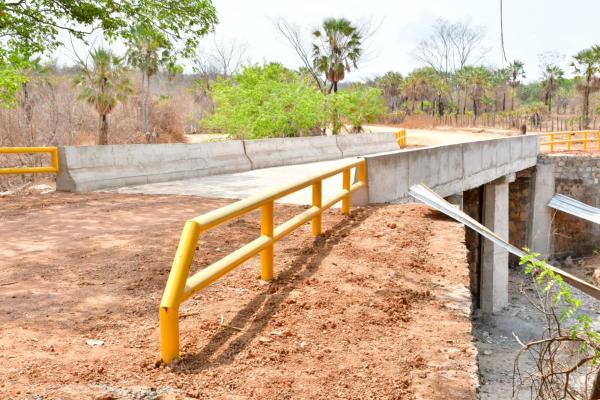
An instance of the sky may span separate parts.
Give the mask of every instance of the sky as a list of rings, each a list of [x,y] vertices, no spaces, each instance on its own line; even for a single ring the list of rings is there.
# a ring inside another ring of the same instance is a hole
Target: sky
[[[474,25],[481,26],[485,29],[486,45],[490,49],[485,60],[485,65],[502,66],[500,35],[499,0],[309,0],[294,1],[284,0],[212,0],[218,12],[220,22],[216,29],[216,37],[220,40],[235,40],[248,46],[247,55],[253,62],[278,61],[293,69],[300,64],[293,50],[278,36],[272,22],[273,18],[282,17],[291,22],[314,29],[327,17],[345,17],[351,20],[370,20],[381,26],[368,43],[369,49],[369,58],[360,64],[358,69],[347,77],[352,80],[362,80],[394,70],[405,74],[419,65],[412,55],[414,49],[431,31],[432,24],[439,18],[454,20],[459,19],[468,20]],[[551,51],[564,55],[563,68],[570,74],[570,58],[580,50],[600,42],[600,0],[504,0],[504,24],[506,53],[509,60],[517,59],[524,62],[528,80],[540,77],[538,54]]]
[[[367,52],[366,60],[360,62],[357,70],[347,75],[347,79],[353,81],[369,79],[389,71],[398,71],[405,75],[415,68],[421,66],[413,57],[415,46],[429,35],[436,20],[440,18],[451,20],[468,20],[474,26],[481,26],[485,32],[485,45],[489,50],[483,64],[496,67],[503,66],[500,42],[499,0],[285,0],[212,0],[218,12],[219,21],[214,34],[204,39],[201,49],[208,50],[214,41],[234,41],[247,47],[246,55],[249,60],[256,63],[278,61],[291,68],[299,67],[300,63],[295,53],[277,32],[272,20],[282,17],[288,21],[306,28],[310,33],[327,17],[344,17],[354,21],[369,21],[380,27],[365,45]],[[561,63],[568,77],[572,74],[571,57],[580,50],[600,42],[600,0],[504,0],[504,25],[505,47],[508,60],[520,60],[525,63],[526,81],[537,79],[541,76],[539,54],[546,52],[555,52],[564,56]],[[57,59],[66,63],[73,58],[72,51],[63,49]],[[85,54],[86,46],[76,45],[77,53]],[[188,64],[185,72],[192,72]]]

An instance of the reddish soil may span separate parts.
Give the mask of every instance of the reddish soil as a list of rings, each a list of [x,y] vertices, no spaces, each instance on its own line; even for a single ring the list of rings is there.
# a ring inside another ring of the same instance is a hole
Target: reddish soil
[[[191,197],[99,194],[52,194],[0,198],[0,377],[0,398],[40,399],[175,399],[186,398],[217,399],[475,399],[476,365],[469,316],[468,277],[462,227],[421,205],[371,207],[353,210],[350,218],[343,218],[336,209],[323,215],[324,236],[313,240],[307,224],[275,246],[277,278],[269,284],[258,280],[258,258],[250,260],[181,306],[182,361],[170,367],[158,362],[158,307],[184,220],[229,202]],[[254,238],[258,233],[258,215],[251,214],[202,236],[193,269],[198,270]],[[302,207],[277,205],[277,219],[281,221],[300,211]],[[88,345],[90,339],[103,341],[101,345]]]

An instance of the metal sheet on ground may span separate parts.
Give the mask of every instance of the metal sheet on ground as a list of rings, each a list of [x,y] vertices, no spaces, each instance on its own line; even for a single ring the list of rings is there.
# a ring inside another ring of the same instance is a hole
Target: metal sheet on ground
[[[475,231],[492,242],[520,258],[527,254],[524,251],[509,243],[481,224],[448,202],[424,184],[410,186],[409,194],[416,199],[445,214]],[[545,263],[551,270],[562,277],[565,282],[596,299],[600,300],[600,288],[590,284],[560,269]]]
[[[597,208],[584,203],[577,200],[561,194],[556,194],[547,205],[552,208],[595,223],[600,225],[600,209]]]

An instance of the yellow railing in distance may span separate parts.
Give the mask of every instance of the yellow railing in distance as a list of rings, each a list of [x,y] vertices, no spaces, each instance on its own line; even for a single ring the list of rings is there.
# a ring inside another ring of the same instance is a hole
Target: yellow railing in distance
[[[45,153],[49,153],[51,157],[51,166],[37,167],[10,167],[0,168],[0,174],[19,174],[42,173],[58,173],[59,169],[58,151],[57,147],[0,147],[0,154],[22,154]]]
[[[594,130],[589,131],[570,131],[549,133],[539,135],[546,140],[539,142],[543,150],[547,150],[551,152],[568,150],[581,150],[585,151],[600,150],[600,131]]]
[[[402,148],[406,147],[407,139],[406,130],[401,130],[397,132],[396,133],[396,141],[400,148]]]
[[[366,188],[367,182],[366,162],[363,158],[341,162],[338,166],[315,176],[304,179],[228,205],[187,221],[184,227],[160,305],[159,315],[160,323],[160,354],[163,362],[168,363],[179,357],[179,307],[181,303],[255,255],[260,254],[261,262],[261,278],[266,281],[273,279],[274,261],[274,244],[305,223],[311,221],[313,236],[321,235],[321,213],[341,201],[342,214],[349,214],[351,193],[362,188]],[[242,247],[191,276],[189,271],[197,246],[199,235],[233,219],[249,213],[260,208],[261,220],[260,236]],[[310,186],[312,190],[312,207],[278,226],[274,226],[274,201]],[[323,180],[342,173],[342,190],[325,202],[322,198],[322,188]],[[356,169],[356,182],[351,184],[351,169]]]

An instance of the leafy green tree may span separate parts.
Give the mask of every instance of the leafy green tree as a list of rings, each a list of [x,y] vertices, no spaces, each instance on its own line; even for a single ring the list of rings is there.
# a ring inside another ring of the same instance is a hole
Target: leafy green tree
[[[552,99],[559,87],[564,75],[564,71],[560,67],[556,65],[546,65],[543,71],[543,80],[542,85],[544,93],[544,102],[548,107],[548,112],[551,113]]]
[[[0,107],[7,108],[14,107],[16,103],[16,96],[23,84],[27,83],[27,77],[20,73],[20,71],[12,65],[0,63]]]
[[[99,127],[98,144],[103,145],[108,144],[108,116],[114,109],[119,102],[124,102],[132,91],[131,83],[128,77],[128,73],[124,67],[123,59],[113,54],[110,50],[99,48],[91,52],[91,56],[92,66],[81,65],[82,71],[74,80],[74,86],[80,90],[79,98],[94,107],[99,116]]]
[[[386,109],[386,105],[380,89],[370,88],[363,85],[353,85],[351,88],[340,91],[337,96],[329,96],[327,97],[337,99],[338,103],[337,107],[337,111],[341,117],[350,123],[352,132],[359,133],[363,131],[363,124],[370,123],[375,121],[385,113]]]
[[[157,30],[150,26],[141,24],[138,24],[131,28],[131,33],[129,37],[127,53],[126,55],[127,61],[130,65],[140,70],[142,74],[142,131],[146,136],[149,131],[149,113],[150,81],[151,77],[158,73],[160,67],[168,65],[173,62],[169,49],[169,43],[166,37],[161,31]]]
[[[581,51],[574,56],[574,61],[572,65],[576,74],[579,74],[580,81],[584,81],[578,85],[578,89],[583,93],[583,108],[582,113],[583,115],[584,129],[588,129],[590,120],[589,115],[589,100],[591,92],[598,90],[597,80],[598,79],[596,75],[600,70],[600,46],[595,46]]]
[[[100,30],[110,39],[123,38],[128,41],[132,34],[131,27],[137,23],[152,27],[163,34],[169,41],[169,49],[178,56],[192,57],[201,37],[212,30],[217,21],[216,11],[211,0],[181,0],[166,3],[160,0],[80,0],[7,0],[0,3],[0,68],[14,70],[18,67],[8,68],[12,55],[45,54],[54,50],[61,45],[64,37],[61,33],[67,32],[77,38],[84,40],[94,32]],[[16,94],[14,87],[21,84],[22,77],[13,72],[2,76],[0,90],[6,95],[10,93]]]
[[[322,93],[305,77],[278,64],[273,63],[262,66],[247,66],[230,78],[219,78],[214,82],[211,91],[215,105],[215,113],[201,122],[204,127],[224,132],[243,138],[254,138],[308,135],[318,130],[325,118]]]
[[[507,68],[509,75],[509,84],[512,89],[511,107],[511,111],[514,111],[514,103],[516,90],[520,84],[522,79],[526,78],[524,67],[524,63],[515,59],[513,62],[509,64]]]
[[[321,29],[314,31],[313,36],[316,41],[313,44],[313,62],[316,69],[325,75],[327,81],[332,82],[329,91],[338,92],[338,82],[344,80],[346,72],[350,72],[353,68],[357,68],[362,54],[362,37],[360,32],[349,20],[342,18],[328,18],[323,23]]]

